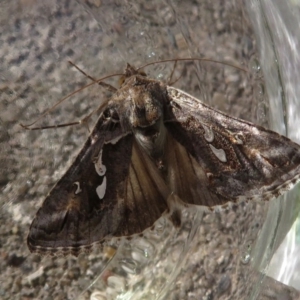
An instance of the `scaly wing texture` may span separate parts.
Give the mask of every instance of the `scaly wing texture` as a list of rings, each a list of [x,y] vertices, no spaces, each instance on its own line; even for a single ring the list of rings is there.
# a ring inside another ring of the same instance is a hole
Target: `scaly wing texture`
[[[172,189],[176,191],[185,202],[193,204],[209,206],[222,205],[230,201],[258,199],[266,200],[276,197],[296,183],[300,176],[300,146],[283,136],[271,131],[242,120],[230,117],[204,104],[197,99],[175,88],[167,87],[171,108],[166,112],[165,123],[174,145],[174,152],[168,151],[174,157],[169,159],[169,167],[175,175],[169,175],[169,181]],[[190,193],[187,187],[191,188]],[[179,173],[184,170],[183,174]]]
[[[140,150],[131,132],[124,132],[119,125],[111,124],[103,125],[101,119],[73,164],[48,195],[32,223],[28,238],[28,246],[31,251],[46,254],[69,254],[77,255],[83,250],[88,251],[93,244],[112,237],[128,236],[140,233],[147,228],[152,226],[157,219],[167,210],[167,199],[169,191],[160,176],[158,170],[154,168],[153,163]]]
[[[224,197],[213,192],[210,188],[209,181],[203,168],[184,146],[175,140],[169,132],[167,139],[167,146],[165,156],[165,162],[167,166],[167,172],[166,181],[171,191],[175,193],[184,203],[201,205],[210,207],[228,202]],[[176,130],[176,128],[172,128],[171,131]]]

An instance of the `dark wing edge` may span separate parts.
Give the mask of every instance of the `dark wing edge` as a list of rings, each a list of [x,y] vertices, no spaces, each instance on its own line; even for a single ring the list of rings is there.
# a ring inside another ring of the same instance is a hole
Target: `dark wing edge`
[[[267,200],[277,197],[294,186],[300,179],[300,146],[289,139],[274,132],[240,119],[230,117],[206,105],[197,99],[173,87],[167,87],[170,106],[167,112],[165,125],[172,139],[180,145],[174,148],[184,148],[186,153],[182,150],[181,159],[185,162],[191,161],[190,166],[194,168],[193,190],[200,190],[199,198],[191,197],[182,200],[188,203],[212,207],[225,205],[229,202],[234,202],[248,200]],[[188,184],[188,180],[181,178],[182,184]],[[176,165],[175,159],[170,165]],[[177,157],[177,162],[181,161]]]

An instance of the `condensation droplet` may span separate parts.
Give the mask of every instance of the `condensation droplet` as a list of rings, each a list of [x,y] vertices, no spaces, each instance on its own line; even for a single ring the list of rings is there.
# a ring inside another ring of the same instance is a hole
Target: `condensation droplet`
[[[149,57],[147,58],[155,58],[156,57],[156,53],[153,51],[149,51],[147,56]]]
[[[131,259],[122,259],[120,262],[122,269],[126,272],[130,274],[136,274],[136,271],[137,265],[135,261]]]
[[[131,255],[133,260],[138,263],[141,264],[145,263],[147,260],[145,256],[142,251],[137,250],[133,250],[135,251],[132,251]]]
[[[149,258],[149,257],[153,257],[155,253],[155,248],[150,242],[145,239],[138,239],[135,245],[135,249],[143,253],[144,257]]]
[[[95,291],[91,294],[90,299],[91,300],[107,300],[107,298],[103,292],[97,291]]]
[[[125,278],[118,276],[109,276],[107,279],[107,285],[108,287],[106,291],[107,291],[107,294],[111,294],[113,295],[124,292],[125,291],[126,283]]]
[[[258,73],[259,71],[260,73],[261,67],[259,61],[255,56],[252,56],[249,61],[249,69],[253,70],[253,71]]]
[[[158,220],[155,225],[154,229],[154,233],[159,236],[163,234],[164,231],[166,226],[164,218],[162,218]]]
[[[241,257],[241,261],[244,265],[248,264],[251,260],[252,241],[248,241],[250,242],[247,242],[245,246],[244,251],[242,251]]]
[[[241,257],[241,260],[242,264],[246,265],[247,264],[249,263],[251,259],[251,255],[248,253],[243,253]]]
[[[156,76],[157,80],[163,80],[164,76],[162,73],[160,73]]]

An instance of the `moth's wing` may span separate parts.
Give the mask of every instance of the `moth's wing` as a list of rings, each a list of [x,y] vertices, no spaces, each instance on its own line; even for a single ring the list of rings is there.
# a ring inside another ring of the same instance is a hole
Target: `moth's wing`
[[[170,136],[170,144],[173,150],[168,152],[169,160],[169,184],[172,190],[175,190],[184,202],[208,206],[222,205],[230,201],[258,199],[267,200],[277,196],[294,185],[300,178],[300,146],[285,137],[256,125],[239,119],[230,117],[206,105],[195,98],[175,88],[167,87],[170,104],[166,110],[165,123]]]
[[[33,252],[53,254],[69,254],[77,255],[83,250],[89,250],[94,243],[100,242],[107,238],[133,235],[141,232],[152,225],[167,209],[166,200],[170,192],[151,162],[138,147],[131,132],[124,132],[120,125],[110,124],[103,126],[101,119],[73,164],[52,190],[43,203],[31,225],[28,240],[29,249]],[[102,150],[102,166],[98,158]],[[98,157],[97,171],[95,163]]]

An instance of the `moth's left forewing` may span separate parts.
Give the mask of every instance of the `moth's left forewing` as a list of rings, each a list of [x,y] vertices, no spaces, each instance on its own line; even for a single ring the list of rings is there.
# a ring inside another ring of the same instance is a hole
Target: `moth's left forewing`
[[[77,256],[81,251],[89,251],[93,245],[115,237],[131,236],[135,234],[140,234],[146,229],[152,226],[168,209],[167,203],[170,193],[158,170],[148,155],[141,150],[130,129],[126,124],[127,120],[122,111],[120,113],[111,106],[105,114],[111,117],[100,116],[95,127],[84,146],[71,166],[51,191],[38,211],[31,225],[27,241],[30,251],[42,254],[72,254]]]
[[[61,253],[65,254],[70,253],[76,255],[83,250],[90,248],[93,243],[104,240],[107,236],[113,236],[122,220],[122,211],[124,195],[126,191],[126,179],[129,169],[133,136],[119,125],[111,121],[106,122],[101,116],[96,126],[80,152],[71,166],[47,196],[32,223],[28,237],[28,246],[31,251],[46,254]],[[121,148],[125,153],[121,154]]]
[[[300,146],[285,137],[256,125],[239,119],[230,117],[206,105],[197,99],[173,87],[166,87],[170,103],[165,115],[165,124],[172,139],[181,145],[175,148],[183,147],[187,153],[181,151],[181,155],[194,169],[194,177],[198,178],[198,183],[194,183],[194,190],[201,190],[202,183],[207,181],[207,188],[214,201],[209,201],[201,194],[197,201],[186,199],[184,200],[189,203],[212,206],[224,204],[229,201],[260,199],[266,200],[279,195],[298,181],[300,176]]]

